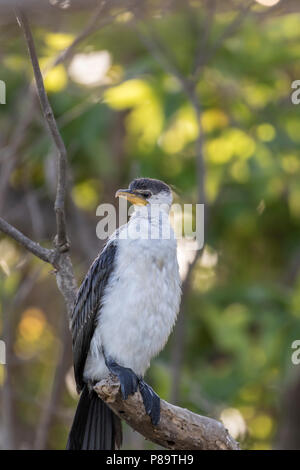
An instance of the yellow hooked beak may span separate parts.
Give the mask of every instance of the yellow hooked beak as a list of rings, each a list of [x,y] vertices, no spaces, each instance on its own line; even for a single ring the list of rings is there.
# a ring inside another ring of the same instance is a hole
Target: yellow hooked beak
[[[120,189],[116,192],[115,197],[120,197],[125,198],[131,203],[135,205],[147,205],[148,203],[144,198],[143,196],[135,192],[131,191],[128,189]]]

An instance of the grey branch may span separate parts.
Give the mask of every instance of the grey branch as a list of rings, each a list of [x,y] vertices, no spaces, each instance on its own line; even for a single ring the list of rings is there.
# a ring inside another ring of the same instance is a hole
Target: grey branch
[[[214,419],[198,415],[188,410],[170,404],[161,399],[161,416],[159,426],[152,426],[150,419],[145,413],[140,393],[137,392],[126,400],[121,399],[120,384],[117,379],[113,377],[108,377],[97,384],[94,388],[99,397],[121,418],[125,420],[132,428],[140,433],[147,439],[167,449],[186,450],[239,450],[239,445],[228,433],[223,424]]]
[[[61,136],[50,104],[45,89],[43,79],[39,64],[31,31],[26,15],[21,10],[17,9],[17,19],[23,31],[29,52],[30,57],[36,82],[38,95],[45,120],[58,153],[58,172],[57,189],[55,203],[55,207],[57,227],[57,244],[60,249],[64,250],[68,249],[68,244],[66,231],[65,212],[66,179],[67,167],[67,152],[63,140]]]
[[[45,120],[47,124],[58,154],[57,190],[56,193],[55,208],[57,225],[56,244],[57,250],[48,250],[47,252],[37,244],[26,237],[8,224],[3,221],[7,233],[21,243],[33,253],[46,261],[51,262],[56,270],[56,278],[58,287],[64,297],[69,315],[71,314],[76,294],[76,281],[74,276],[72,263],[70,257],[66,252],[69,248],[66,231],[65,212],[65,206],[67,166],[67,154],[65,146],[61,136],[50,104],[45,89],[43,79],[36,52],[33,38],[28,21],[25,14],[21,10],[17,8],[16,13],[18,21],[23,31],[28,48],[37,87],[38,94]],[[51,254],[51,258],[46,256]],[[24,244],[24,236],[26,240]]]
[[[1,231],[12,238],[30,252],[42,260],[53,265],[55,269],[57,285],[64,298],[69,316],[70,316],[72,312],[77,290],[77,287],[73,271],[72,263],[68,253],[58,253],[57,250],[51,249],[46,249],[26,236],[21,232],[10,224],[0,217],[0,231]]]
[[[12,238],[29,251],[39,258],[44,261],[52,264],[55,258],[55,254],[54,250],[47,249],[42,247],[42,246],[35,242],[30,239],[17,229],[0,217],[0,230],[5,233]]]

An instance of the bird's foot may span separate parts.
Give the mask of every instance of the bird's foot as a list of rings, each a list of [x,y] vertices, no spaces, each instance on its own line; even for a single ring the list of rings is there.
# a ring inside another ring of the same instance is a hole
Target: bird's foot
[[[125,367],[121,366],[114,361],[110,359],[105,358],[106,365],[111,373],[117,376],[120,382],[121,387],[121,391],[123,399],[126,400],[128,396],[136,392],[138,388],[139,380],[137,376],[132,369]]]
[[[146,413],[150,416],[153,425],[158,425],[160,418],[160,398],[153,390],[150,386],[141,379],[140,378],[139,385],[139,389],[142,396],[143,401]]]

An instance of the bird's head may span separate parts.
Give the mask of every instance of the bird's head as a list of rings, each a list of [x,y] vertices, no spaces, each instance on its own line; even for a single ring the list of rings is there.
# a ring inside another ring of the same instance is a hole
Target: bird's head
[[[135,205],[145,206],[150,204],[154,204],[165,205],[170,207],[172,203],[172,193],[170,187],[165,183],[159,180],[148,178],[138,178],[133,180],[130,184],[128,189],[119,189],[116,193],[116,197],[121,197],[125,198],[130,202]]]

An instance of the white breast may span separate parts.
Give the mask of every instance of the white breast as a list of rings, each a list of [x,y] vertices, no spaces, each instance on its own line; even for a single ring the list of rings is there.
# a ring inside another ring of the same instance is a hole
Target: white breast
[[[167,213],[161,214],[160,220],[155,217],[150,218],[145,214],[138,217],[132,217],[128,225],[138,224],[140,228],[140,236],[135,239],[119,239],[114,272],[105,291],[101,313],[91,344],[91,349],[87,361],[84,374],[86,378],[100,379],[108,374],[102,356],[102,345],[106,354],[111,356],[117,363],[123,366],[132,368],[136,374],[143,375],[149,366],[151,358],[157,354],[164,346],[175,322],[179,308],[181,291],[176,251],[176,241],[174,236],[169,239],[146,239],[150,229],[162,224],[164,230],[169,222]],[[121,230],[127,230],[125,225]]]

